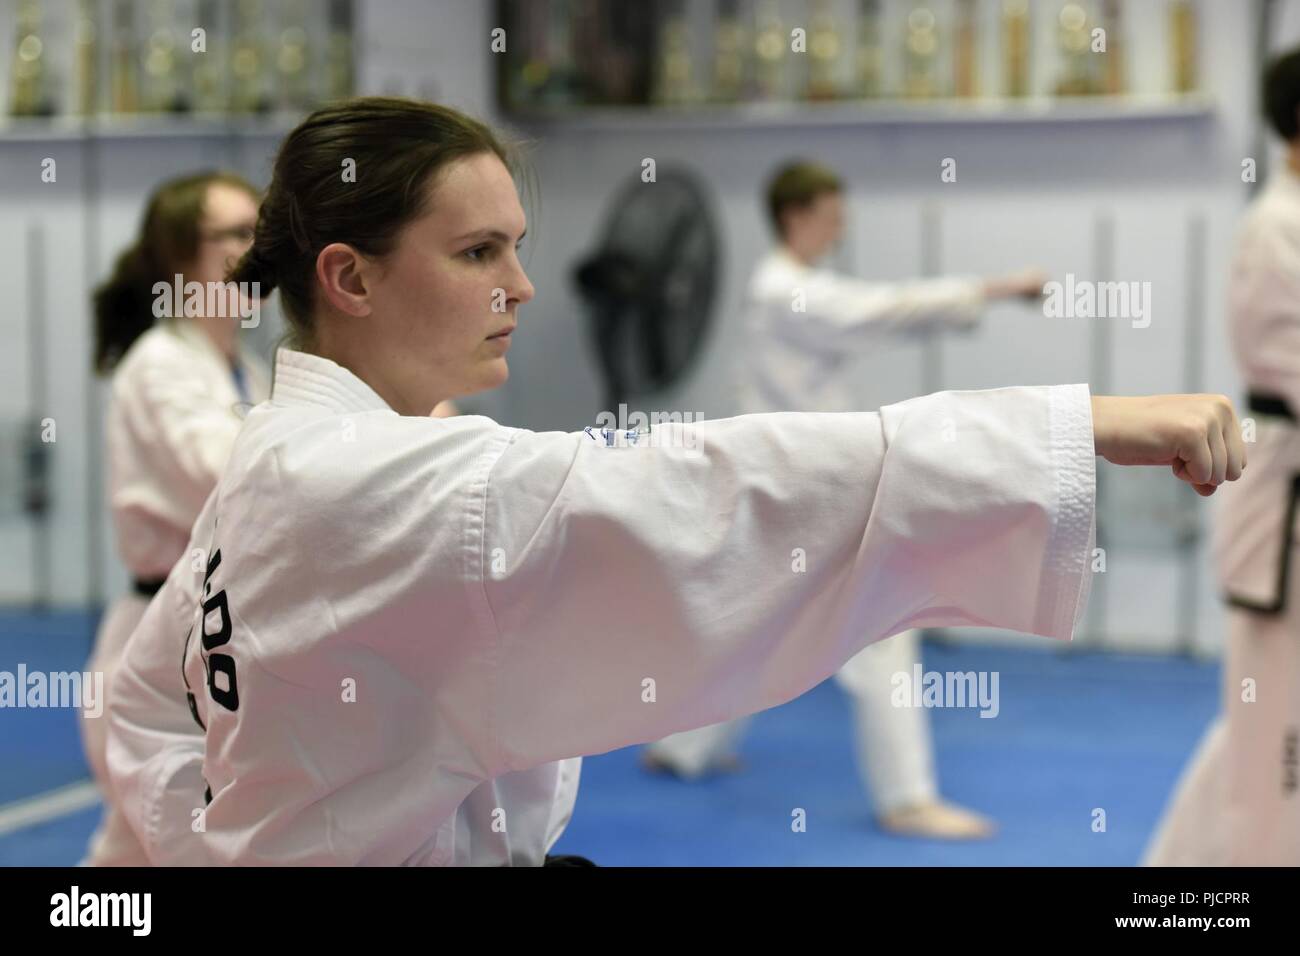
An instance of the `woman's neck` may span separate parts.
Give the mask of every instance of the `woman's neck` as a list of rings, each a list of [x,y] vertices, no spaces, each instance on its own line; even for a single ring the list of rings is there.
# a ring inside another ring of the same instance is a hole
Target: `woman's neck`
[[[302,350],[333,362],[358,377],[378,395],[388,406],[399,414],[407,416],[427,416],[443,400],[451,396],[428,394],[427,380],[422,380],[415,390],[403,387],[400,375],[390,374],[398,363],[386,363],[375,351],[372,344],[362,347],[361,343],[349,341],[347,335],[331,335],[328,329],[338,329],[335,324],[317,321],[312,340],[301,344]],[[407,394],[413,391],[419,394]]]
[[[233,320],[218,318],[212,319],[200,317],[189,317],[180,320],[193,323],[231,363],[236,362],[238,355],[238,327]]]

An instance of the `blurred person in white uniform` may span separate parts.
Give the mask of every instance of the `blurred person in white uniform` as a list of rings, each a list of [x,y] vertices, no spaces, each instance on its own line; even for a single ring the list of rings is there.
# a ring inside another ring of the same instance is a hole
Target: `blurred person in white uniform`
[[[146,205],[138,237],[117,259],[112,276],[94,292],[95,371],[113,377],[106,427],[107,491],[119,554],[131,576],[130,590],[112,603],[98,629],[89,668],[104,673],[106,694],[111,697],[114,677],[125,643],[173,565],[184,553],[194,521],[217,480],[242,423],[242,411],[269,396],[269,373],[259,359],[239,345],[240,316],[171,315],[173,295],[167,296],[163,319],[155,318],[155,283],[175,284],[220,282],[229,266],[251,245],[259,198],[256,188],[235,174],[205,171],[159,184]],[[86,862],[97,865],[139,865],[148,861],[120,814],[107,783],[105,760],[106,718],[81,720],[85,753],[105,799],[104,816],[89,845]]]
[[[818,266],[843,237],[845,216],[842,182],[832,169],[799,160],[779,169],[767,187],[767,211],[777,241],[775,247],[759,262],[749,282],[746,300],[749,353],[740,384],[740,408],[746,412],[802,411],[847,412],[858,407],[857,390],[851,377],[854,360],[899,337],[942,328],[970,329],[979,321],[986,302],[1012,298],[1038,299],[1046,277],[1035,270],[992,279],[953,277],[892,283],[866,281]],[[987,837],[995,828],[989,819],[940,799],[928,715],[924,708],[891,706],[894,674],[910,675],[920,657],[919,630],[909,629],[862,651],[837,672],[836,681],[850,694],[859,769],[881,828],[900,835],[962,839]],[[736,721],[675,735],[648,747],[642,756],[645,767],[689,779],[738,768],[735,752],[748,722]]]
[[[489,128],[451,109],[416,101],[367,96],[316,111],[282,143],[251,247],[231,277],[279,290],[295,344],[279,351],[272,399],[250,411],[223,475],[195,524],[190,544],[205,561],[178,560],[131,639],[110,707],[109,771],[125,813],[154,863],[290,864],[545,865],[575,806],[581,757],[773,707],[818,684],[869,643],[909,627],[978,624],[1068,638],[1087,601],[1097,455],[1124,464],[1163,464],[1206,496],[1246,464],[1234,411],[1222,396],[1098,397],[1080,385],[934,394],[870,413],[751,415],[705,423],[656,426],[655,434],[528,432],[473,415],[438,421],[428,412],[449,395],[470,395],[502,384],[520,306],[534,296],[517,254],[526,226],[505,148]],[[791,572],[791,548],[809,547],[807,567]],[[338,176],[344,158],[356,162],[356,182]]]
[[[1181,780],[1144,860],[1148,865],[1300,865],[1300,323],[1300,50],[1275,59],[1263,78],[1263,107],[1272,127],[1287,144],[1286,156],[1250,205],[1238,235],[1229,282],[1229,330],[1234,354],[1248,393],[1248,409],[1256,429],[1249,476],[1222,499],[1215,523],[1215,562],[1227,605],[1228,631],[1223,668],[1223,714],[1210,726]]]

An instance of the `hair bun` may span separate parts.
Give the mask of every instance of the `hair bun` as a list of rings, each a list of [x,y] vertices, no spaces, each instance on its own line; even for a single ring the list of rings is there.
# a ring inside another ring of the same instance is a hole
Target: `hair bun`
[[[228,281],[239,283],[258,284],[260,296],[270,295],[278,283],[278,277],[273,266],[254,244],[244,255],[234,267],[228,277]]]

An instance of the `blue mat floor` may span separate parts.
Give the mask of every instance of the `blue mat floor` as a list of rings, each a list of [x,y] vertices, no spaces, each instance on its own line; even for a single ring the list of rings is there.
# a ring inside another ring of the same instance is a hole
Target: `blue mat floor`
[[[833,681],[754,719],[740,752],[745,768],[736,774],[689,783],[648,775],[637,764],[637,747],[586,759],[575,817],[554,852],[579,853],[607,865],[1131,865],[1137,862],[1183,765],[1218,708],[1218,666],[1176,658],[1067,652],[1045,640],[1042,649],[960,646],[930,641],[924,647],[925,668],[940,671],[997,671],[1000,675],[1000,714],[983,720],[975,709],[930,710],[942,791],[947,797],[994,817],[1001,828],[993,840],[966,845],[888,837],[874,826],[854,762],[848,702]],[[0,711],[0,807],[87,778],[74,712],[65,709],[5,709]],[[89,652],[95,617],[71,612],[40,615],[0,611],[0,670],[71,670],[81,668]],[[90,808],[0,836],[0,865],[72,865],[79,859],[100,811]],[[792,811],[805,812],[806,832],[792,832]],[[1096,809],[1105,811],[1105,832],[1092,828]]]

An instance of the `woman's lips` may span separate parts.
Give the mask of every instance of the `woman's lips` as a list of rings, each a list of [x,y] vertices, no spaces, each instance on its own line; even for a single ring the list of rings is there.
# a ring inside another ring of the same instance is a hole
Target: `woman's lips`
[[[488,337],[490,339],[496,339],[502,337],[509,336],[517,326],[510,326]]]

